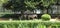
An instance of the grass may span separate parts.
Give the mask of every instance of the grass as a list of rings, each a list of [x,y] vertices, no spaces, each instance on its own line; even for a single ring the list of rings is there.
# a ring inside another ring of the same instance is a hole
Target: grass
[[[50,26],[53,25],[60,25],[60,21],[47,21],[35,20],[9,20],[11,21],[7,20],[5,21],[0,21],[0,28],[46,28],[46,25]]]

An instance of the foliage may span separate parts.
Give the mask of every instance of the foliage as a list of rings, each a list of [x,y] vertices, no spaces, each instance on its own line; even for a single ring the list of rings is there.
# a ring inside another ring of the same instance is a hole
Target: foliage
[[[51,18],[52,17],[48,14],[43,14],[41,17],[42,20],[50,20]]]
[[[0,0],[0,3],[5,3],[10,0]]]
[[[46,28],[46,26],[56,26],[56,25],[60,25],[60,22],[51,22],[51,21],[40,21],[38,20],[38,21],[33,21],[33,20],[29,21],[26,20],[26,21],[2,21],[0,22],[0,28]],[[39,21],[39,22],[38,21]]]
[[[56,2],[56,0],[42,0],[44,8],[45,7],[47,7],[51,4],[57,3]]]
[[[15,11],[20,12],[20,10],[22,15],[23,15],[26,10],[31,10],[32,11],[36,9],[43,9],[50,8],[48,7],[52,4],[55,4],[56,0],[8,0],[10,1],[7,0],[5,3],[5,0],[3,0],[3,6],[4,8],[12,10],[13,12],[17,12]],[[22,16],[22,17],[23,17],[24,16]]]
[[[10,9],[14,11],[19,11],[24,9],[25,10],[25,3],[23,3],[23,1],[21,2],[21,0],[19,0],[19,1],[18,0],[12,0],[7,2],[8,2],[3,4],[3,7],[7,9]],[[17,1],[18,1],[18,2]]]
[[[31,1],[27,0],[25,2],[25,4],[28,6],[33,8],[37,8],[35,6],[41,2],[40,0],[29,0]]]
[[[43,8],[43,7],[48,7],[50,4],[54,4],[56,2],[56,0],[12,0],[6,3],[5,3],[6,5],[5,5],[5,8],[8,5],[8,7],[7,8],[9,8],[9,9],[11,8],[11,9],[14,9],[14,10],[27,10],[28,9],[28,10],[31,10],[31,9],[36,9],[36,8],[42,7]],[[42,7],[42,6],[44,6]]]

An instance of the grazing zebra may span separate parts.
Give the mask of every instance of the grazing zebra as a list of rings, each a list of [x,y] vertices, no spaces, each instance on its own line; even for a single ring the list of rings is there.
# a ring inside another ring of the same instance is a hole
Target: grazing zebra
[[[28,15],[28,19],[36,19],[37,17],[37,15],[35,14],[31,15]]]
[[[32,19],[36,19],[37,17],[37,15],[35,14],[31,14],[33,15],[24,15],[24,20],[25,19],[29,19],[27,20]],[[21,16],[21,20],[23,17],[23,16]]]

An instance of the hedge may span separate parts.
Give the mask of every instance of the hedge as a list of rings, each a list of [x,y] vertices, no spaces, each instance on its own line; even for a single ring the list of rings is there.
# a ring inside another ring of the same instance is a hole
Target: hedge
[[[60,22],[56,22],[46,21],[33,21],[29,20],[31,21],[0,21],[0,28],[46,28],[46,26],[58,25],[60,25]]]

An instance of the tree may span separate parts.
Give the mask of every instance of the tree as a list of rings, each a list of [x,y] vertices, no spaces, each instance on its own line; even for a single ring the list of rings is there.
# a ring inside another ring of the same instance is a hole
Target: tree
[[[54,4],[55,2],[55,0],[11,0],[5,3],[4,4],[3,6],[4,8],[13,10],[14,12],[19,11],[21,11],[21,13],[23,16],[24,18],[24,11],[28,10],[32,11],[36,9],[36,8],[39,9],[48,9],[50,4]]]
[[[50,7],[50,5],[55,4],[57,3],[55,2],[59,0],[26,0],[25,2],[28,8],[29,7],[34,8],[31,10],[35,10],[37,8],[38,9],[42,9],[44,11],[49,9]],[[45,12],[48,13],[48,12],[49,11]],[[30,10],[30,9],[29,8],[29,10]]]
[[[42,9],[45,13],[49,13],[48,12],[49,7],[51,10],[50,5],[57,3],[56,2],[56,0],[41,0],[41,1],[40,5],[39,3],[37,7]],[[47,12],[45,12],[46,9]]]

